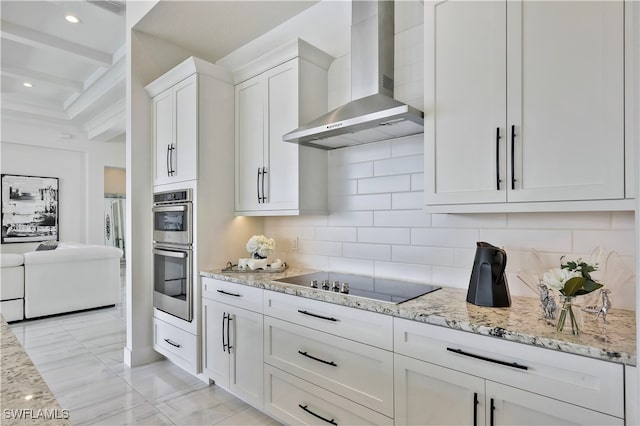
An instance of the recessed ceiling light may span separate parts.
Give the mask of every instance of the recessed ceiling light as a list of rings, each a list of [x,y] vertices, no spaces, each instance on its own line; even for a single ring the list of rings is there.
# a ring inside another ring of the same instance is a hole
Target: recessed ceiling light
[[[23,85],[24,86],[30,88],[34,86],[32,84],[28,82],[24,82]]]
[[[65,17],[65,18],[68,22],[76,24],[80,22],[79,18],[76,17],[76,16],[69,14],[68,13]]]

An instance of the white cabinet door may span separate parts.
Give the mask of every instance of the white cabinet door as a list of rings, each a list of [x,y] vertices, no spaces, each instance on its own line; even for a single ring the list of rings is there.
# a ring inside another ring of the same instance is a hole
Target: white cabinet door
[[[226,389],[229,389],[229,354],[226,348],[227,339],[226,328],[226,305],[206,299],[202,299],[203,313],[202,311],[203,343],[204,352],[203,357],[203,368],[206,374],[218,385]]]
[[[484,392],[485,380],[471,375],[462,373],[457,371],[396,354],[394,358],[395,368],[395,425],[471,425],[480,426],[485,425],[485,403]]]
[[[509,140],[508,160],[514,155],[513,166],[508,178],[515,177],[515,182],[509,184],[508,201],[543,201],[609,199],[624,199],[624,6],[623,1],[507,2],[507,107],[507,120]]]
[[[566,425],[570,424],[581,425],[624,425],[623,419],[611,416],[546,397],[489,381],[486,381],[487,422],[491,425],[529,425],[533,426],[548,425]]]
[[[235,119],[236,139],[235,148],[236,168],[235,207],[236,211],[257,210],[260,206],[259,201],[261,186],[260,174],[264,165],[264,89],[261,76],[257,76],[236,86],[235,91]]]
[[[283,135],[298,127],[299,83],[299,60],[292,60],[270,70],[265,73],[267,96],[268,101],[265,120],[268,124],[268,149],[265,161],[268,165],[265,180],[265,190],[266,202],[270,209],[282,210],[298,208],[299,196],[299,145],[282,141]]]
[[[154,185],[191,180],[197,179],[198,107],[198,97],[197,74],[194,74],[162,93],[153,98],[154,154]]]
[[[506,75],[505,2],[446,1],[425,3],[425,83],[425,147],[425,191],[427,204],[485,203],[506,201],[506,135],[505,131],[506,109]]]
[[[173,93],[172,88],[154,97],[152,101],[153,102],[154,160],[154,184],[162,184],[170,182],[170,164],[169,166],[171,152],[174,141],[173,134],[174,123],[173,106]]]
[[[253,312],[226,305],[225,309],[231,317],[229,322],[230,332],[230,367],[229,390],[246,402],[257,408],[262,409],[263,403],[263,315]]]

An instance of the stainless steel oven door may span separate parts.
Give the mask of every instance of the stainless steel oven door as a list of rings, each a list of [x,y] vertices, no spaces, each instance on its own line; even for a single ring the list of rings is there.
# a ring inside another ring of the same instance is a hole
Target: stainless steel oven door
[[[192,205],[189,201],[184,203],[168,205],[157,205],[153,206],[154,226],[153,238],[155,243],[180,244],[192,244],[192,220],[191,209]]]
[[[192,250],[172,247],[164,247],[155,245],[153,251],[153,278],[154,288],[153,299],[154,307],[162,311],[190,322],[192,318],[193,281],[192,266]]]

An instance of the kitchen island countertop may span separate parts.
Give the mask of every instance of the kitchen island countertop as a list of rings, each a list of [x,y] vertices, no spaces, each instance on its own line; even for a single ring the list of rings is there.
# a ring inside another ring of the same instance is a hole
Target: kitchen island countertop
[[[512,296],[512,306],[508,308],[490,308],[477,306],[466,302],[466,289],[447,287],[400,304],[379,301],[273,281],[281,278],[315,272],[307,269],[290,268],[281,273],[224,273],[219,270],[201,272],[202,276],[322,301],[426,323],[498,338],[627,365],[636,365],[636,335],[635,312],[627,310],[611,309],[607,317],[606,338],[603,338],[603,320],[593,321],[594,314],[583,312],[584,325],[579,336],[557,332],[555,326],[541,319],[542,312],[538,298]]]

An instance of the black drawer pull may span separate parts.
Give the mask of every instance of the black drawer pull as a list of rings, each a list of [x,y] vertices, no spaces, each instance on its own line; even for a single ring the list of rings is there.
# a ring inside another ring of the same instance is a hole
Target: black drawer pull
[[[515,172],[515,141],[516,135],[515,133],[516,129],[515,125],[511,125],[511,172],[512,176],[511,183],[511,190],[515,190],[516,181]]]
[[[318,318],[330,321],[336,322],[339,320],[337,319],[332,317],[328,317],[312,313],[309,312],[305,310],[298,310],[299,313],[317,318]]]
[[[500,138],[501,140],[500,133],[500,129],[498,126],[496,129],[496,182],[497,190],[500,191],[500,185],[501,181],[500,172]]]
[[[494,359],[475,354],[469,353],[462,350],[446,347],[447,351],[453,352],[458,354],[485,361],[495,363],[501,365],[507,366],[523,370],[528,370],[528,366],[521,365],[514,362],[512,363],[504,361]]]
[[[181,345],[173,342],[169,339],[164,339],[164,341],[173,346],[179,348],[181,347]]]
[[[494,426],[495,424],[494,417],[495,409],[496,409],[493,398],[491,398],[490,403],[490,426]]]
[[[241,295],[239,294],[227,292],[223,290],[218,289],[217,292],[220,293],[231,296],[237,297],[241,297]]]
[[[478,394],[476,393],[478,392],[474,393],[474,411],[473,418],[474,416],[473,425],[476,426],[477,426],[478,414],[478,407],[477,407],[479,403],[478,398]]]
[[[338,426],[334,419],[329,420],[326,418],[319,415],[308,409],[308,405],[306,405],[298,404],[299,407],[306,412],[316,417],[317,418],[335,426]]]
[[[298,353],[304,356],[319,362],[336,367],[337,367],[337,363],[336,365],[333,361],[326,361],[308,354],[305,350],[305,352],[299,350]]]

